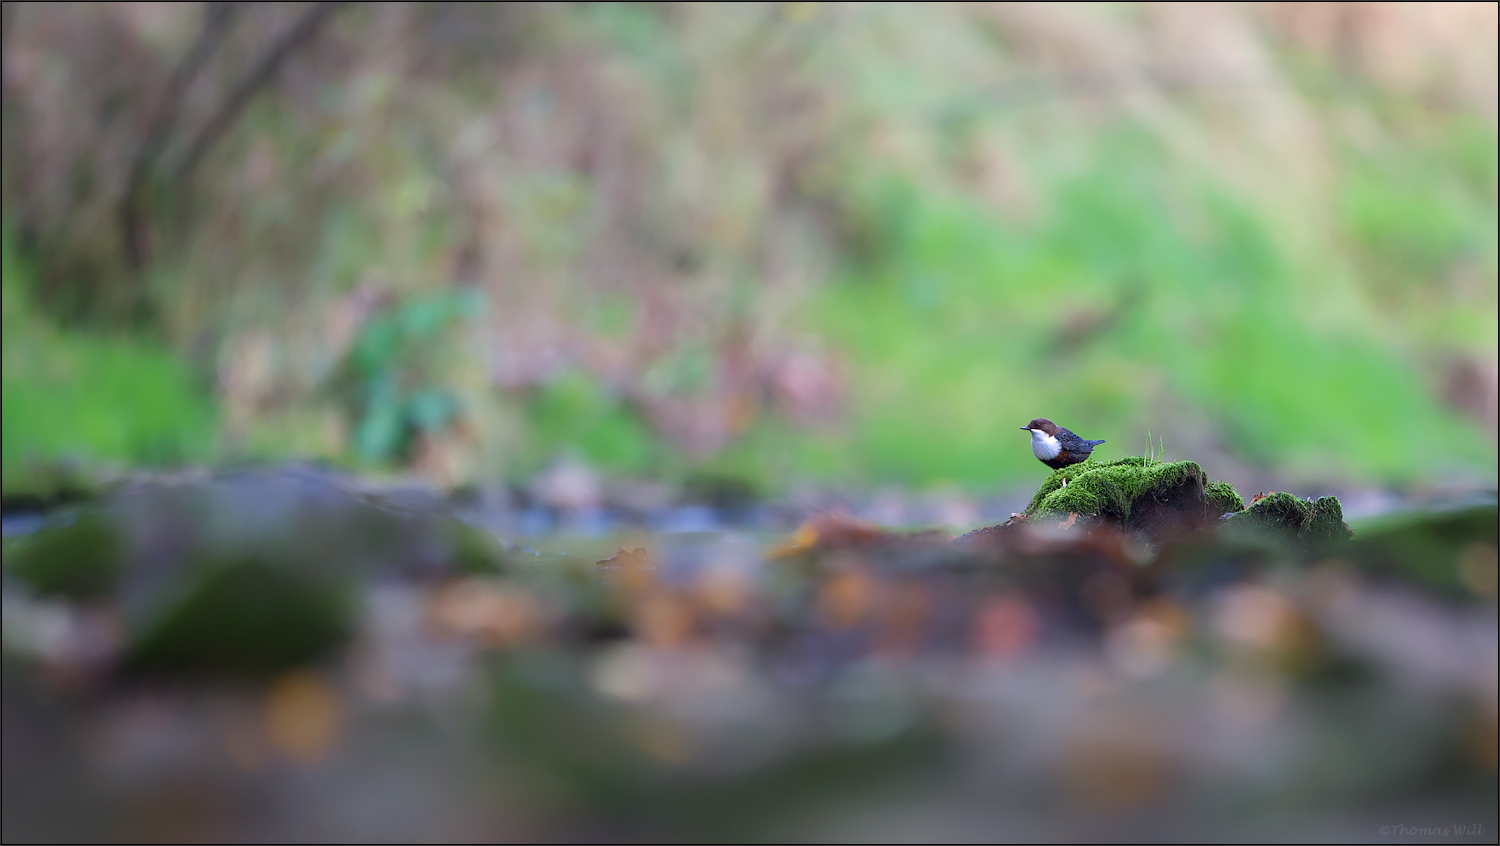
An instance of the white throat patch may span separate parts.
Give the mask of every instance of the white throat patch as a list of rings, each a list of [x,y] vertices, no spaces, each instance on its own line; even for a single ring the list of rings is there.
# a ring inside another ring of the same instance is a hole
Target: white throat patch
[[[1060,442],[1054,437],[1039,429],[1031,429],[1032,449],[1034,456],[1044,461],[1056,458],[1062,450]]]

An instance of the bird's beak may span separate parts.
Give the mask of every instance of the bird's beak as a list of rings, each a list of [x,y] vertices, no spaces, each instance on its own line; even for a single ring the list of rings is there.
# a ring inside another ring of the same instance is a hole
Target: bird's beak
[[[1026,430],[1029,431],[1029,427],[1018,427],[1022,430]]]

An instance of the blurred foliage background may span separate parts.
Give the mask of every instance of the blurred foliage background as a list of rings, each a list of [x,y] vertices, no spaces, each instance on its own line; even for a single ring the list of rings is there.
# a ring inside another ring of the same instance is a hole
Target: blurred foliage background
[[[417,473],[442,486],[528,477],[563,459],[615,476],[672,480],[713,472],[771,494],[792,483],[956,485],[975,492],[1028,483],[1040,472],[1016,427],[1044,415],[1107,443],[1110,457],[1142,451],[1147,431],[1237,484],[1261,474],[1308,483],[1406,486],[1491,479],[1497,463],[1497,25],[1495,4],[282,4],[4,4],[4,476],[7,495],[40,485],[56,466],[147,466],[317,456],[367,469]]]

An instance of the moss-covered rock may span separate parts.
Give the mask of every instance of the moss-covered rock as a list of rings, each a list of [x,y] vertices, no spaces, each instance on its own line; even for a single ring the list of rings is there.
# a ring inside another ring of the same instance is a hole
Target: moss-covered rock
[[[1029,520],[1066,519],[1070,513],[1088,521],[1111,523],[1159,540],[1175,537],[1215,524],[1225,514],[1231,530],[1267,533],[1308,551],[1317,551],[1349,538],[1352,534],[1343,520],[1341,504],[1334,496],[1305,501],[1287,493],[1272,493],[1248,507],[1230,484],[1220,481],[1210,482],[1201,467],[1193,461],[1151,462],[1138,455],[1107,462],[1084,462],[1055,471],[1041,486],[1024,513]]]
[[[1209,481],[1201,467],[1193,461],[1149,462],[1138,455],[1107,462],[1085,462],[1055,471],[1041,487],[1026,511],[1028,519],[1065,518],[1071,513],[1083,518],[1115,523],[1158,540],[1197,530],[1218,516],[1212,510],[1208,493]]]
[[[221,675],[271,675],[316,659],[344,641],[353,629],[353,607],[347,586],[335,580],[314,577],[308,570],[286,563],[247,558],[202,568],[181,596],[159,609],[133,631],[123,665],[133,671]]]
[[[1221,481],[1210,482],[1207,488],[1207,494],[1211,508],[1216,513],[1222,515],[1242,511],[1245,507],[1244,501],[1229,483]]]
[[[1251,532],[1270,535],[1309,551],[1318,551],[1350,538],[1353,533],[1344,522],[1341,504],[1336,497],[1322,497],[1316,500],[1304,500],[1286,492],[1271,492],[1225,520],[1225,530],[1232,532]]]
[[[1335,497],[1326,496],[1315,499],[1311,512],[1303,526],[1302,537],[1304,543],[1312,548],[1319,549],[1348,540],[1353,537],[1353,532],[1344,521],[1341,502]]]
[[[30,584],[39,594],[86,600],[105,597],[114,591],[125,568],[126,553],[124,535],[110,518],[96,511],[88,511],[69,523],[44,529],[34,536],[13,544],[7,543],[5,569],[11,575]]]

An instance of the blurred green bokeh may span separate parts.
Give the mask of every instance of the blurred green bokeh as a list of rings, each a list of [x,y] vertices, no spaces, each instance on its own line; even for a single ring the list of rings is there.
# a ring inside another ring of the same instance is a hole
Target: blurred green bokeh
[[[189,364],[159,345],[113,333],[94,333],[60,328],[35,311],[25,292],[30,277],[17,261],[8,236],[4,240],[3,325],[3,456],[5,493],[50,497],[87,475],[88,464],[166,466],[211,458],[215,417],[210,394],[194,382]]]
[[[7,5],[4,182],[4,466],[6,495],[54,487],[58,464],[142,466],[315,455],[373,470],[402,468],[444,485],[527,478],[561,457],[580,459],[608,474],[679,481],[692,472],[735,476],[766,492],[803,480],[849,485],[954,483],[974,492],[1032,483],[1040,472],[1015,427],[1043,415],[1106,443],[1106,459],[1141,452],[1148,431],[1216,476],[1362,485],[1478,484],[1496,472],[1497,197],[1494,10],[1477,7],[1222,6],[1209,11],[1131,4],[1067,7],[756,4],[745,6],[354,6],[334,12],[268,79],[189,173],[181,165],[240,77],[304,13],[300,7],[242,9],[178,102],[165,83],[211,25],[200,8]],[[124,207],[139,209],[140,267],[122,250]],[[181,106],[158,139],[149,130],[173,101]],[[130,191],[130,162],[145,161],[141,188]],[[1344,42],[1314,24],[1340,19]]]

